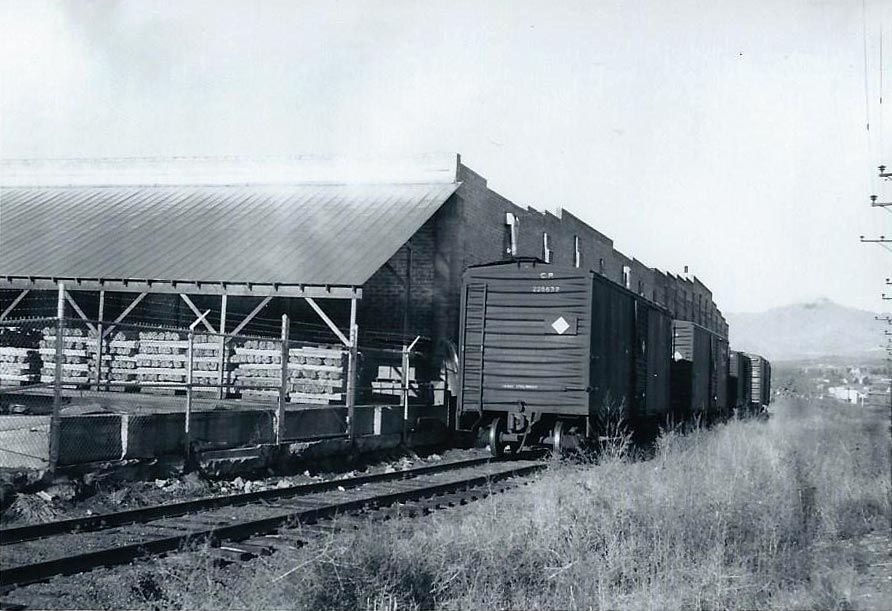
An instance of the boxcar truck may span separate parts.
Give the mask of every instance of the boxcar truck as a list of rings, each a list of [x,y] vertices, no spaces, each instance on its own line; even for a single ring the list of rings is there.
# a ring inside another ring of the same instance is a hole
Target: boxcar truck
[[[690,321],[672,320],[672,333],[671,394],[673,419],[678,423],[690,421],[708,424],[725,419],[727,415],[728,340],[701,326]]]
[[[751,410],[754,415],[762,414],[770,403],[771,369],[769,361],[760,355],[750,353],[748,355],[752,364],[752,373],[751,377],[752,383]]]
[[[559,452],[574,448],[586,439],[615,435],[623,427],[642,435],[651,427],[655,431],[669,410],[669,370],[671,319],[664,309],[591,271],[546,264],[536,260],[515,260],[467,268],[463,278],[460,329],[460,377],[458,429],[484,435],[493,455],[544,444]]]
[[[730,352],[728,384],[728,409],[730,413],[742,417],[748,414],[750,407],[752,395],[752,366],[750,358],[744,353],[737,351]]]

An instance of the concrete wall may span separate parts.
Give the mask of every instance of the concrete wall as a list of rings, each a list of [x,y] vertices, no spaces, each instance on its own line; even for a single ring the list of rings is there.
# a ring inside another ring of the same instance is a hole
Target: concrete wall
[[[182,456],[184,452],[184,413],[155,413],[151,414],[103,414],[61,417],[59,465],[64,466],[125,459],[150,459],[168,456]],[[191,422],[193,449],[198,450],[220,450],[271,444],[275,441],[274,410],[196,411]],[[49,416],[0,416],[0,468],[29,469],[46,469],[49,453]],[[347,431],[347,409],[342,407],[322,407],[287,411],[285,421],[285,441],[310,440],[344,435]],[[396,406],[356,406],[356,436],[362,437],[402,435],[403,430],[403,409]],[[431,421],[440,422],[445,428],[448,411],[442,407],[412,406],[409,413],[410,431],[418,428],[427,430]]]

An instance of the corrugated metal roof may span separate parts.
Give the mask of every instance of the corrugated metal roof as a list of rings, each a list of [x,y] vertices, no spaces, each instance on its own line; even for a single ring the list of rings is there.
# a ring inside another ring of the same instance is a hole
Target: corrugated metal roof
[[[438,153],[406,157],[376,157],[364,158],[300,156],[294,157],[203,157],[64,159],[0,159],[0,186],[89,186],[170,185],[325,184],[423,184],[456,182],[460,157],[457,153]]]
[[[362,286],[429,218],[459,186],[452,183],[345,185],[28,187],[5,187],[0,190],[0,275],[118,279],[141,279],[216,282],[238,282]]]

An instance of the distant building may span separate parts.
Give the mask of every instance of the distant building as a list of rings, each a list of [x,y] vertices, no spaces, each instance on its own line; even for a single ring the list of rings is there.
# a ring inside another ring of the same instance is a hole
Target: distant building
[[[858,390],[858,389],[846,387],[830,387],[828,390],[828,394],[834,398],[855,405],[863,406],[866,395],[867,394]]]

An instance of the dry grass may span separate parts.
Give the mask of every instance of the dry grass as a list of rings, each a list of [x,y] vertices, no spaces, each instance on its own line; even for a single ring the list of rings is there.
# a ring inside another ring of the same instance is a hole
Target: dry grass
[[[789,403],[778,407],[770,422],[735,422],[687,435],[665,434],[652,461],[631,462],[615,452],[596,466],[560,465],[529,486],[450,513],[440,513],[423,520],[393,521],[338,535],[286,558],[280,555],[246,565],[233,575],[207,564],[189,569],[167,569],[150,592],[99,602],[111,606],[157,605],[184,608],[597,608],[601,609],[846,608],[858,563],[856,547],[845,542],[867,532],[888,527],[891,518],[888,415],[834,406]]]

